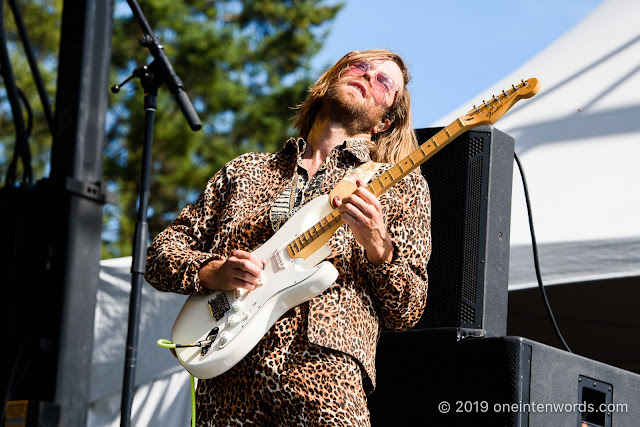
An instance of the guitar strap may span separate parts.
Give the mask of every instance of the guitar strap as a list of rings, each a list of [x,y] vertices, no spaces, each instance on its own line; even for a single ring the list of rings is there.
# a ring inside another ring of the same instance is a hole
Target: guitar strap
[[[330,202],[332,207],[336,208],[334,201],[336,196],[343,199],[352,194],[357,188],[357,179],[361,179],[367,185],[375,173],[379,170],[383,163],[378,163],[371,161],[368,162],[364,163],[357,168],[348,170],[343,178],[338,183],[330,193]]]

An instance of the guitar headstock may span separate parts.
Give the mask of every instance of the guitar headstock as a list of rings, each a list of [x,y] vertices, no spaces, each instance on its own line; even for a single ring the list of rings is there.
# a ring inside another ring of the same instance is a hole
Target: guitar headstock
[[[462,119],[465,125],[471,125],[476,126],[489,124],[493,124],[499,120],[518,100],[532,97],[540,90],[540,82],[535,78],[530,78],[527,80],[522,80],[520,84],[514,85],[510,88],[502,91],[499,95],[495,95],[488,101],[483,101],[481,105],[470,110]]]

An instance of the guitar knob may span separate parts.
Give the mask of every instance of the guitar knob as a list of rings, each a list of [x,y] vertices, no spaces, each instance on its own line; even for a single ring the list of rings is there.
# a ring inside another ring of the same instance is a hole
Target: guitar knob
[[[243,307],[244,309],[244,305],[241,301],[237,300],[232,305],[233,310],[236,312],[242,311]]]
[[[237,325],[241,322],[242,318],[242,317],[240,314],[236,313],[237,314],[230,315],[228,319],[228,325],[232,327]]]
[[[229,332],[225,331],[224,331],[220,333],[219,338],[219,344],[221,347],[225,345],[229,340]]]
[[[250,313],[248,312],[244,312],[240,313],[236,313],[230,316],[229,315],[228,322],[229,326],[233,326],[232,327],[237,325],[248,318]]]

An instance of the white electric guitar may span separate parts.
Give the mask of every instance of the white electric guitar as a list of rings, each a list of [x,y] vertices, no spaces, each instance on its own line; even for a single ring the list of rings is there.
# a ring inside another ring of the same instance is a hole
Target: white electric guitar
[[[220,291],[205,295],[193,295],[188,298],[175,321],[172,331],[172,340],[176,347],[176,353],[181,365],[197,378],[211,378],[222,374],[239,362],[259,341],[279,318],[290,309],[322,293],[336,281],[338,272],[329,261],[323,261],[332,253],[326,244],[332,234],[343,224],[339,211],[331,206],[329,194],[314,199],[305,205],[293,216],[264,244],[252,253],[268,263],[262,273],[263,286],[249,292],[242,290],[224,292]],[[493,124],[507,112],[518,100],[533,97],[541,87],[537,79],[530,78],[496,96],[457,119],[423,144],[419,148],[371,182],[367,189],[378,197],[454,139],[469,129],[486,124]]]

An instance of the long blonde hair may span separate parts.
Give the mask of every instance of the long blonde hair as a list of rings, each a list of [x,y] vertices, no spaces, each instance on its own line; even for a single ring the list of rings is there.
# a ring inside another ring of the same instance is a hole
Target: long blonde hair
[[[389,128],[383,132],[372,134],[372,140],[370,144],[371,158],[377,162],[396,163],[417,148],[417,140],[413,128],[410,108],[411,104],[410,93],[406,86],[411,79],[406,65],[399,55],[384,49],[372,49],[365,51],[354,51],[342,57],[335,65],[324,72],[320,77],[308,90],[308,95],[304,102],[299,105],[295,120],[294,126],[303,138],[307,138],[313,124],[320,109],[322,100],[332,82],[338,77],[341,71],[351,63],[363,60],[386,59],[394,61],[399,67],[402,72],[404,83],[404,88],[388,111],[387,117],[392,121]]]

